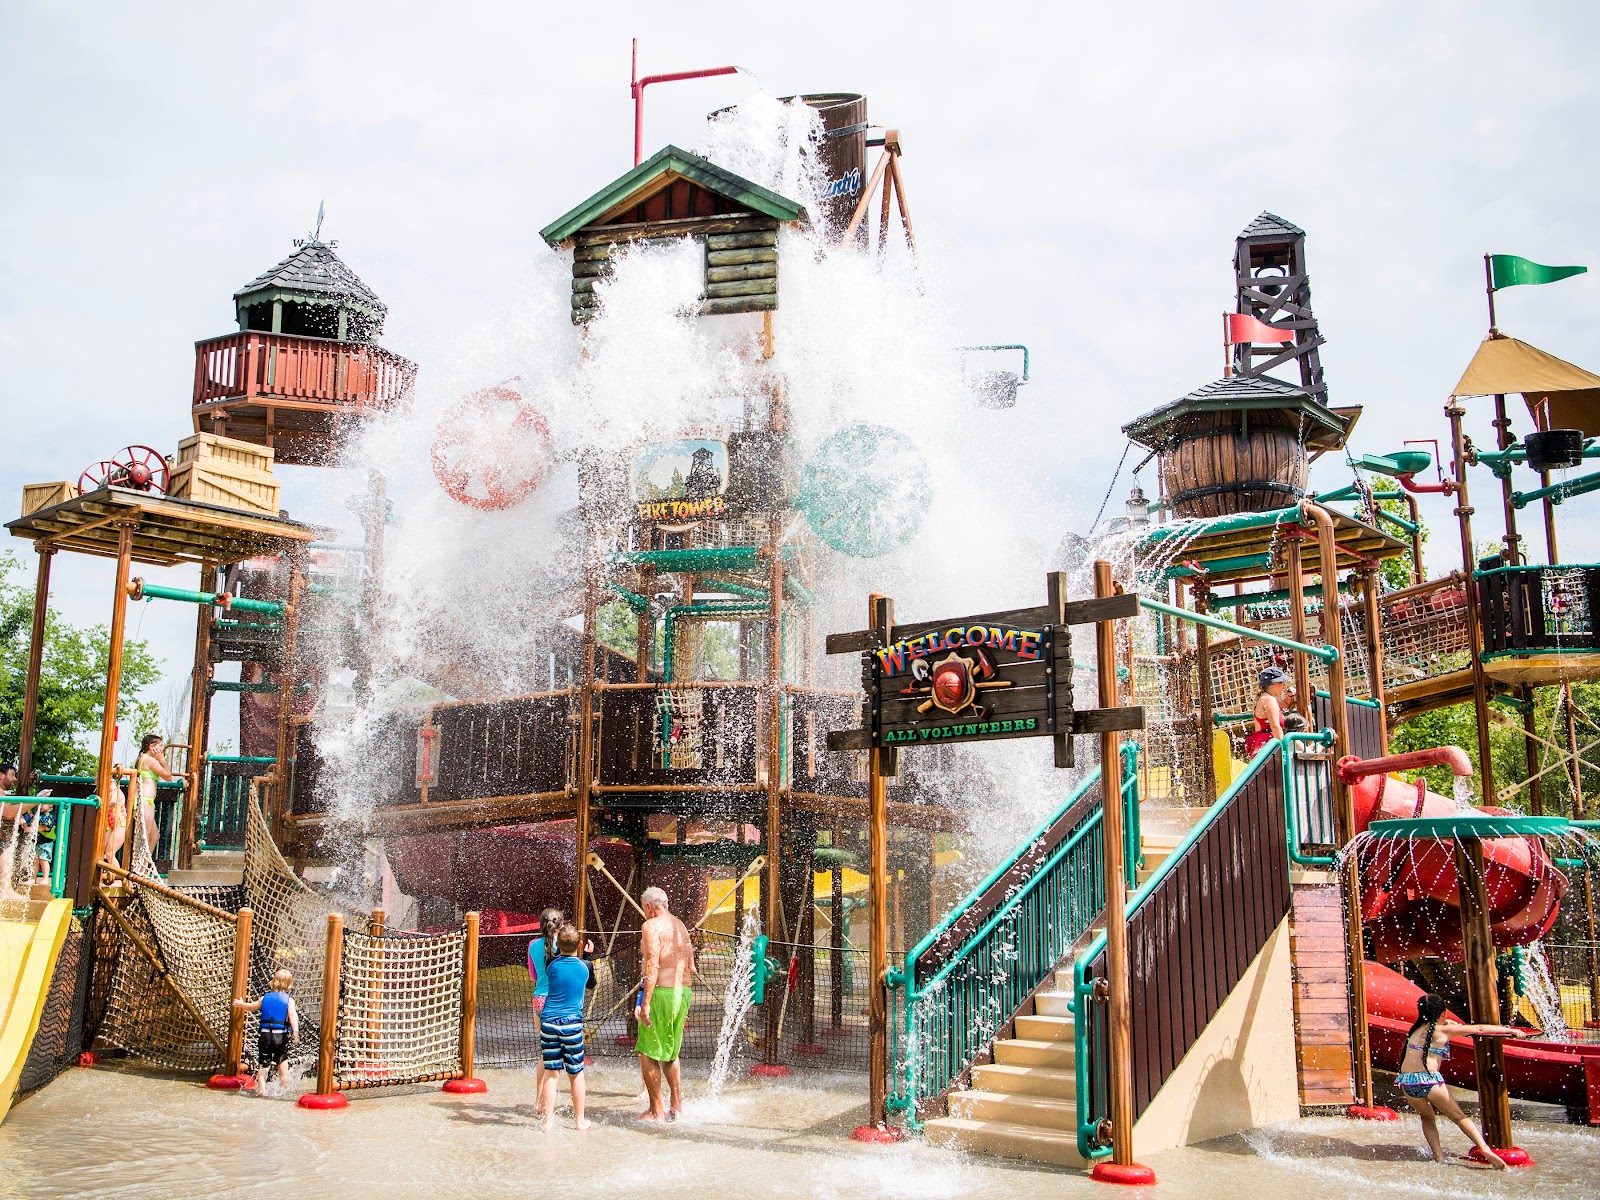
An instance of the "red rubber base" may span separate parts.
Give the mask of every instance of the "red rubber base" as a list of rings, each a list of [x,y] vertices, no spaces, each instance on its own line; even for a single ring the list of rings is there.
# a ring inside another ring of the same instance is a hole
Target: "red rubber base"
[[[822,1036],[828,1038],[844,1038],[852,1036],[853,1031],[846,1027],[839,1027],[837,1028],[828,1028],[821,1031]]]
[[[95,1051],[84,1051],[80,1053],[78,1060],[78,1066],[85,1068],[90,1068],[96,1066],[100,1061],[100,1057]]]
[[[750,1069],[752,1075],[767,1078],[782,1078],[790,1075],[790,1068],[784,1064],[754,1063]]]
[[[349,1101],[343,1093],[335,1092],[330,1094],[307,1093],[300,1096],[297,1102],[298,1107],[310,1110],[324,1111],[342,1109],[348,1107]]]
[[[487,1084],[484,1080],[477,1078],[447,1079],[443,1084],[441,1090],[446,1093],[453,1094],[483,1094],[488,1092]]]
[[[1386,1106],[1366,1106],[1356,1104],[1346,1107],[1346,1118],[1371,1121],[1399,1121],[1399,1115],[1396,1110]]]
[[[890,1144],[903,1140],[903,1130],[896,1127],[865,1124],[855,1128],[850,1135],[852,1141],[873,1144]]]
[[[244,1074],[234,1075],[217,1074],[210,1077],[207,1082],[207,1087],[214,1090],[241,1090],[254,1087],[256,1081],[252,1076]]]
[[[828,1053],[828,1046],[818,1043],[798,1043],[793,1048],[795,1052],[803,1055],[820,1056]]]
[[[618,1034],[614,1040],[614,1044],[619,1047],[631,1047],[635,1041],[634,1037],[624,1034]]]
[[[1102,1161],[1095,1164],[1090,1173],[1091,1178],[1100,1182],[1131,1186],[1148,1186],[1156,1183],[1156,1175],[1152,1168],[1139,1164],[1119,1164],[1108,1161]]]
[[[1508,1167],[1517,1168],[1534,1165],[1531,1156],[1524,1150],[1515,1146],[1506,1148],[1496,1148],[1496,1154],[1505,1162]],[[1475,1147],[1464,1157],[1471,1161],[1482,1163],[1488,1161]]]

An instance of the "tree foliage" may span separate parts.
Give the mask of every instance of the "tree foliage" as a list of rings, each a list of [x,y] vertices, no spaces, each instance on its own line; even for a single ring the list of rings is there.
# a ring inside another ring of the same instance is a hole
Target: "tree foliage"
[[[109,629],[105,626],[75,627],[52,611],[47,616],[45,651],[41,671],[33,756],[33,767],[44,773],[92,774],[96,768],[98,747],[95,738],[100,727],[109,657]],[[12,552],[0,552],[0,761],[15,762],[18,757],[32,622],[33,586],[29,573]],[[160,679],[160,666],[144,641],[125,639],[118,711],[118,722],[139,734],[156,728],[160,721],[159,704],[140,698],[140,693]]]

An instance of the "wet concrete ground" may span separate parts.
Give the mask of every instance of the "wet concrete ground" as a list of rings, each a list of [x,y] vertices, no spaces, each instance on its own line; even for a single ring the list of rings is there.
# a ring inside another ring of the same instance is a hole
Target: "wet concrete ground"
[[[620,1062],[603,1062],[590,1071],[592,1130],[579,1135],[565,1112],[550,1136],[537,1128],[532,1073],[487,1071],[488,1095],[450,1098],[431,1088],[357,1095],[343,1112],[312,1114],[285,1100],[212,1092],[197,1083],[110,1067],[73,1070],[16,1108],[0,1129],[0,1197],[218,1198],[324,1196],[350,1200],[464,1196],[478,1200],[545,1195],[648,1197],[653,1200],[748,1196],[940,1200],[947,1197],[1045,1198],[1111,1195],[1079,1173],[940,1151],[916,1142],[889,1147],[861,1147],[846,1139],[865,1111],[859,1076],[737,1082],[717,1101],[697,1100],[704,1081],[690,1080],[686,1118],[665,1128],[637,1124],[638,1075]],[[1534,1155],[1536,1167],[1504,1176],[1458,1162],[1437,1166],[1428,1157],[1415,1119],[1382,1126],[1318,1117],[1149,1157],[1161,1183],[1148,1196],[1291,1200],[1360,1197],[1592,1197],[1600,1193],[1600,1132],[1558,1123],[1558,1111],[1519,1106],[1518,1142]],[[1466,1141],[1453,1129],[1445,1132],[1447,1150],[1465,1151]],[[1144,1188],[1114,1193],[1137,1200]]]

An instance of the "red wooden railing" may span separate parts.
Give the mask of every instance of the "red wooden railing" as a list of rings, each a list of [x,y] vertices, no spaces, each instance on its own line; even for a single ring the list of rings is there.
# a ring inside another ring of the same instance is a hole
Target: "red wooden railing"
[[[256,331],[245,331],[197,342],[193,404],[200,406],[227,400],[262,398],[318,401],[384,411],[409,397],[418,369],[411,361],[374,345]]]

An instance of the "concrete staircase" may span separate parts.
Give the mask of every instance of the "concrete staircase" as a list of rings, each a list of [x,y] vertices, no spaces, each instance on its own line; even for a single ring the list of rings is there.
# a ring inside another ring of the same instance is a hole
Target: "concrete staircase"
[[[174,869],[165,877],[169,886],[236,885],[242,882],[244,863],[243,851],[202,851],[194,856],[189,870]]]
[[[1052,989],[1041,991],[1014,1019],[1014,1037],[995,1040],[992,1049],[993,1062],[972,1067],[970,1088],[948,1094],[948,1116],[929,1119],[923,1127],[929,1144],[1069,1167],[1087,1165],[1077,1148],[1076,1059],[1072,1010],[1074,978],[1072,963],[1057,968]],[[1136,882],[1142,884],[1177,846],[1180,835],[1148,835],[1141,840],[1145,863]]]

